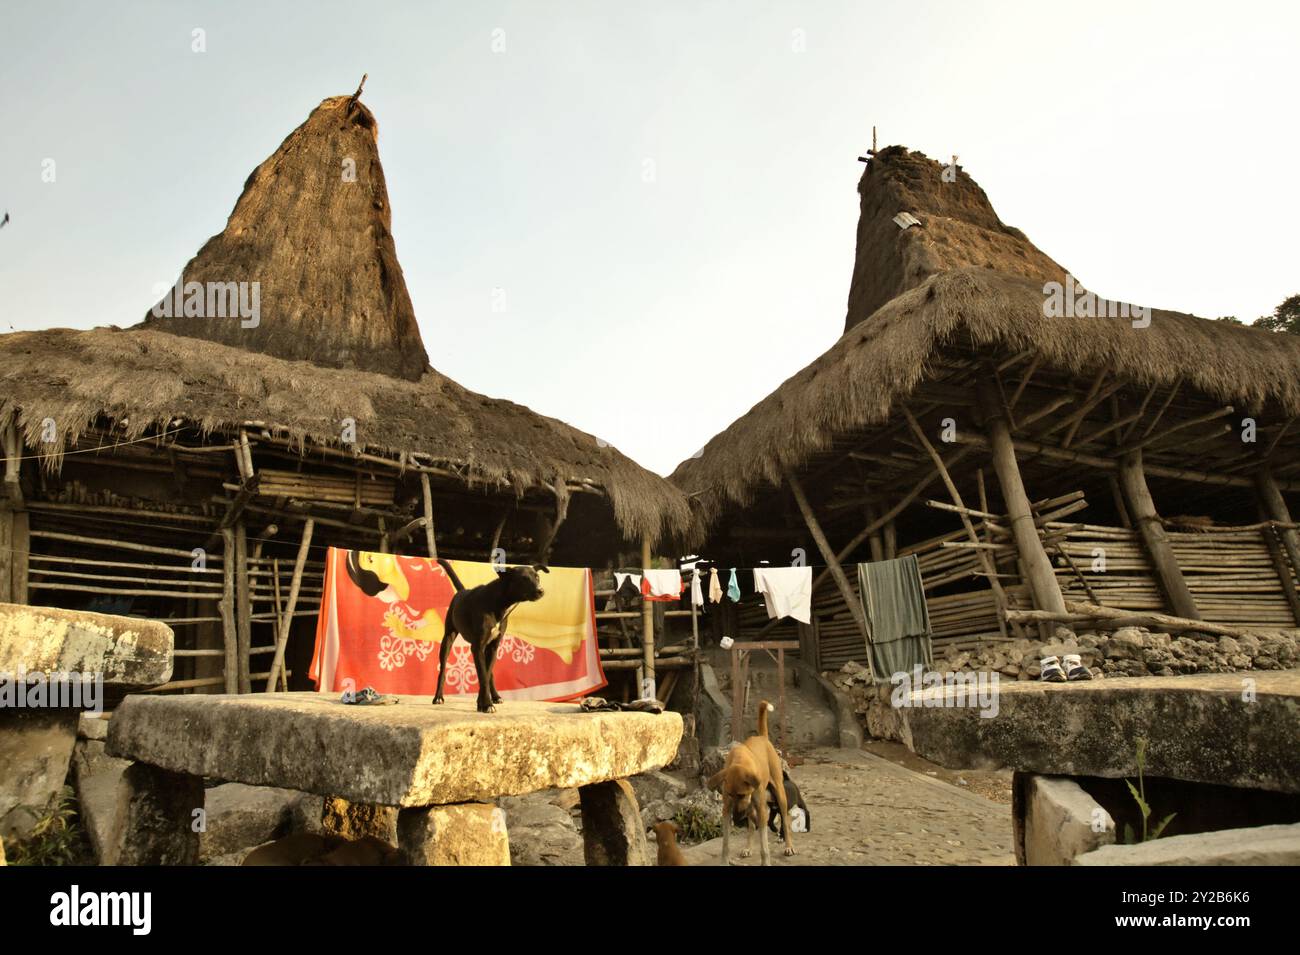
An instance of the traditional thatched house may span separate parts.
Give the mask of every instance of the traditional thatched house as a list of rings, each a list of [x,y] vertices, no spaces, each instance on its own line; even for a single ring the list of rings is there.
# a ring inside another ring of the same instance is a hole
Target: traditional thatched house
[[[683,462],[670,478],[690,495],[707,530],[706,553],[738,564],[785,563],[796,546],[827,567],[818,574],[814,624],[801,634],[804,653],[825,669],[865,657],[863,616],[849,562],[918,554],[936,642],[982,642],[1037,621],[1083,624],[1119,610],[1132,620],[1159,611],[1232,626],[1294,627],[1300,619],[1295,580],[1300,551],[1283,493],[1300,490],[1300,339],[1097,299],[997,215],[968,174],[897,146],[874,153],[860,181],[861,217],[844,336],[708,444],[700,457]],[[741,620],[741,636],[793,628],[768,624],[762,614]]]
[[[296,686],[303,686],[326,544],[487,560],[498,547],[511,562],[547,557],[557,564],[604,567],[622,553],[687,537],[691,514],[681,492],[590,435],[517,405],[470,392],[430,368],[393,244],[375,118],[355,96],[326,99],[249,178],[225,229],[202,247],[171,291],[134,328],[61,329],[0,335],[0,428],[5,436],[5,494],[0,521],[0,599],[159,617],[179,629],[175,688],[260,689],[297,616],[286,651]]]

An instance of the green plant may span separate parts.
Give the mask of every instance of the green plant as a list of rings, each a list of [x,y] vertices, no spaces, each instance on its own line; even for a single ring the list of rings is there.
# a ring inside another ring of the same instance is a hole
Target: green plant
[[[44,810],[29,806],[38,818],[30,834],[24,839],[6,847],[9,865],[27,866],[75,865],[89,862],[85,834],[81,826],[75,797],[70,786],[65,786]]]
[[[722,835],[722,829],[714,815],[697,806],[689,806],[678,811],[672,819],[678,828],[679,838],[684,844],[696,844],[707,841]]]
[[[1148,741],[1145,737],[1139,737],[1136,743],[1136,760],[1138,772],[1138,787],[1134,786],[1131,780],[1124,780],[1137,805],[1142,818],[1142,832],[1141,843],[1159,838],[1169,824],[1178,813],[1171,813],[1159,821],[1153,828],[1149,828],[1152,809],[1146,798],[1144,774],[1146,749]],[[1124,823],[1122,843],[1131,845],[1137,842],[1132,824]]]

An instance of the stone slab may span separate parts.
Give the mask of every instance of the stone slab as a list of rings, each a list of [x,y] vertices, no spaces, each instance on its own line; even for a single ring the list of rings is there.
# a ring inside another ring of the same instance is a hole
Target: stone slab
[[[11,840],[25,838],[65,784],[77,739],[78,712],[74,710],[48,709],[0,710],[0,837]]]
[[[625,777],[664,766],[674,757],[684,728],[678,713],[582,712],[577,703],[505,702],[492,714],[476,713],[472,699],[433,706],[427,697],[402,697],[396,706],[345,705],[332,695],[303,692],[247,695],[130,696],[115,710],[106,744],[111,755],[138,760],[178,772],[250,784],[290,788],[365,803],[411,806],[490,801],[497,797],[553,788],[569,788]]]
[[[131,762],[106,756],[104,742],[95,740],[80,740],[77,745],[72,764],[82,823],[86,831],[96,859],[101,861],[108,856],[116,827],[117,796],[120,778]]]
[[[398,844],[405,865],[433,866],[510,866],[511,855],[504,815],[496,806],[488,803],[466,803],[464,804],[407,809],[399,813],[397,822]]]
[[[1110,845],[1082,855],[1073,860],[1075,865],[1096,866],[1104,865],[1163,866],[1258,865],[1281,866],[1300,866],[1300,823],[1228,830],[1163,838],[1135,845]]]
[[[16,674],[20,671],[55,673],[88,673],[101,675],[106,688],[129,690],[161,685],[172,678],[174,635],[172,629],[159,621],[80,611],[0,603],[0,673]]]
[[[953,769],[1012,769],[1044,775],[1122,777],[1136,776],[1135,750],[1137,737],[1148,738],[1146,774],[1152,776],[1300,794],[1300,671],[1263,672],[1123,679],[1060,684],[1031,681],[999,683],[996,715],[987,718],[974,706],[924,706],[925,702],[957,700],[960,690],[952,688],[917,691],[909,696],[910,706],[901,708],[904,741],[916,754]]]
[[[1034,776],[1029,779],[1026,817],[1023,822],[1025,865],[1067,866],[1078,856],[1115,842],[1115,825],[1113,819],[1085,790],[1072,780],[1062,778]]]

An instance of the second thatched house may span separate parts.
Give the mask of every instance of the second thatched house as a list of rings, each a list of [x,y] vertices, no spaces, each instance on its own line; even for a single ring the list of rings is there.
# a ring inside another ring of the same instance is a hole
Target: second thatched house
[[[1296,580],[1300,546],[1285,496],[1300,490],[1300,338],[1100,299],[998,217],[984,193],[965,172],[896,146],[873,154],[860,181],[861,215],[844,335],[681,466],[671,477],[692,499],[709,538],[703,552],[731,564],[788,563],[795,547],[825,567],[817,573],[813,625],[799,628],[803,654],[823,670],[866,659],[869,636],[850,563],[917,554],[935,641],[972,647],[1038,624],[1094,625],[1101,619],[1142,621],[1161,611],[1220,633],[1240,628],[1293,628],[1300,622]],[[748,639],[794,627],[746,615],[728,631]]]
[[[374,116],[354,95],[326,99],[250,176],[224,230],[207,242],[141,324],[132,328],[58,329],[0,335],[0,430],[4,434],[5,490],[0,517],[0,599],[156,617],[177,628],[178,661],[172,690],[244,690],[274,682],[284,653],[295,685],[303,687],[326,545],[488,560],[499,549],[507,560],[605,567],[627,554],[689,538],[691,515],[682,493],[596,438],[518,405],[469,391],[430,368],[395,250]]]

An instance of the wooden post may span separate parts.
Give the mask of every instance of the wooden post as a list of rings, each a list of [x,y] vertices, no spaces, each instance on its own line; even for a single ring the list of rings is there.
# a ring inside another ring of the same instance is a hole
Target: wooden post
[[[420,476],[425,524],[426,545],[429,557],[436,560],[438,556],[436,545],[430,482],[427,473],[421,471]]]
[[[223,543],[223,589],[219,607],[219,612],[222,620],[224,655],[224,689],[227,694],[234,694],[238,692],[238,675],[237,628],[235,622],[235,572],[236,568],[235,535],[231,528],[222,528],[220,532]]]
[[[1292,567],[1279,542],[1276,530],[1272,525],[1261,502],[1259,506],[1259,513],[1264,525],[1261,529],[1261,534],[1286,598],[1291,610],[1293,621],[1300,626],[1300,592],[1297,591],[1296,580]]]
[[[870,630],[861,601],[849,583],[835,552],[831,547],[823,532],[800,483],[791,470],[786,467],[785,475],[804,520],[864,639],[864,647],[870,660]]]
[[[1175,615],[1189,619],[1202,619],[1176,559],[1146,483],[1141,448],[1119,457],[1119,481],[1130,516],[1144,541],[1158,579]]]
[[[235,525],[235,533],[236,632],[238,693],[251,693],[250,662],[251,638],[251,601],[246,526],[241,517]]]
[[[655,677],[654,623],[654,609],[653,602],[643,598],[642,611],[643,677],[643,685],[639,690],[638,698],[650,698],[654,696],[653,688]],[[649,536],[642,539],[641,557],[643,570],[652,568],[651,543]]]
[[[1064,602],[1055,573],[1035,526],[1029,499],[1026,493],[1018,466],[1010,433],[999,398],[987,381],[980,386],[981,396],[987,418],[986,425],[993,464],[1007,509],[1017,551],[1023,564],[1035,605],[1038,609],[1064,613]]]
[[[1293,523],[1288,507],[1269,466],[1263,465],[1256,471],[1256,484],[1260,503],[1267,517],[1284,525],[1289,525]],[[1284,526],[1277,528],[1277,534],[1296,575],[1300,577],[1300,536],[1293,527]]]
[[[314,521],[309,517],[305,523],[296,559],[287,602],[277,630],[276,648],[266,687],[267,692],[273,691],[279,673],[283,666],[286,646],[301,586],[304,568],[314,529]]]
[[[871,534],[868,539],[871,561],[878,562],[885,560],[884,545],[880,534],[878,530]],[[868,505],[865,514],[868,526],[874,525],[878,517],[878,509],[873,505]]]

